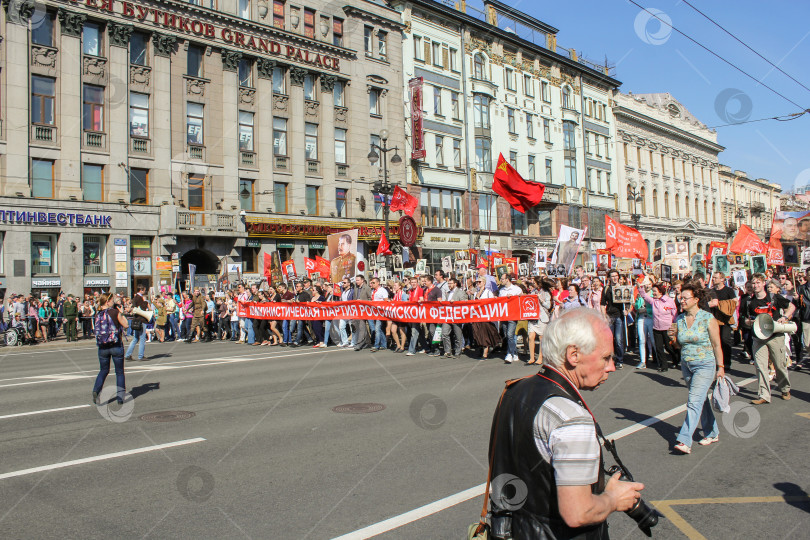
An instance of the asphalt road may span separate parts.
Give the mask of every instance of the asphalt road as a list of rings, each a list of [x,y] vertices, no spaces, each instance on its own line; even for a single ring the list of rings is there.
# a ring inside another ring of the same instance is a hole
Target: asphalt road
[[[483,498],[474,489],[465,496],[452,497],[485,483],[487,443],[492,414],[505,380],[534,373],[522,364],[505,365],[499,360],[450,359],[313,348],[250,347],[231,343],[146,345],[149,361],[127,364],[127,388],[135,398],[124,405],[90,406],[90,391],[98,366],[95,348],[90,341],[73,347],[0,349],[0,529],[4,538],[306,538],[363,537],[388,528],[378,538],[459,539],[477,518]],[[606,434],[617,434],[619,453],[638,481],[646,483],[645,500],[652,501],[666,514],[652,534],[659,538],[810,538],[807,450],[810,440],[810,374],[792,373],[794,399],[756,408],[746,405],[756,390],[751,382],[722,421],[720,443],[704,448],[694,444],[691,456],[676,455],[670,448],[684,416],[677,408],[687,400],[679,371],[633,370],[627,365],[598,390],[585,396]],[[644,538],[628,517],[620,513],[609,519],[612,538]],[[382,404],[381,412],[351,414],[332,412],[334,406],[357,403]],[[194,416],[169,422],[147,422],[143,414],[185,410]],[[735,363],[731,376],[739,382],[752,377],[753,366]],[[444,501],[429,509],[401,516],[436,501]]]

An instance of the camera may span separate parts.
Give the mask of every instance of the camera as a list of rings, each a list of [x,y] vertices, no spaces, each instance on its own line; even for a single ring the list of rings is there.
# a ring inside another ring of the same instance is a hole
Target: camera
[[[651,528],[658,524],[658,513],[640,498],[633,507],[625,512],[630,517],[637,522],[638,527],[649,537],[651,537]],[[606,470],[606,475],[611,476],[618,472],[621,473],[620,480],[633,482],[632,475],[623,466],[615,465]]]

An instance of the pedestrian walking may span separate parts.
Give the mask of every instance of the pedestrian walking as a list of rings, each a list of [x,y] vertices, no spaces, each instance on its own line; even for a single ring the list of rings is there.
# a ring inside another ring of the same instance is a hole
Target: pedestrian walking
[[[688,397],[686,417],[676,440],[675,450],[685,454],[690,454],[694,435],[700,421],[704,435],[699,444],[705,446],[719,441],[719,430],[708,395],[711,386],[715,379],[725,375],[719,325],[711,313],[700,309],[699,304],[704,299],[705,291],[699,284],[690,282],[682,286],[680,298],[683,312],[676,320],[677,324],[673,333],[681,350],[681,368],[688,390]]]
[[[119,404],[123,403],[125,390],[124,355],[122,336],[122,330],[128,327],[127,320],[114,304],[114,296],[110,293],[102,293],[99,297],[98,307],[95,320],[96,338],[100,368],[92,392],[92,400],[94,404],[99,404],[99,396],[110,369],[110,362],[113,362],[116,374],[117,400]]]

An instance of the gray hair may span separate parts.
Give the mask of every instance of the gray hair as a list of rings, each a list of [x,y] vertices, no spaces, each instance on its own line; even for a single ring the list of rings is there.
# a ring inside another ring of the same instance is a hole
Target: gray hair
[[[780,290],[782,289],[782,285],[781,284],[778,280],[774,279],[771,279],[766,282],[766,287],[769,286],[774,286],[778,289]]]
[[[566,311],[562,316],[548,324],[544,332],[541,344],[544,364],[557,368],[564,366],[567,348],[572,345],[576,346],[585,354],[591,354],[598,344],[597,327],[607,328],[607,324],[600,312],[593,309],[583,307]]]

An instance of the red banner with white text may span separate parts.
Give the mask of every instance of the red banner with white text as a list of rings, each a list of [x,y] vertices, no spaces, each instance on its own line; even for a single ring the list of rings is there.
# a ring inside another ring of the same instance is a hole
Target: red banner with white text
[[[523,295],[510,297],[454,302],[379,302],[357,301],[321,303],[316,302],[298,303],[271,303],[239,302],[239,316],[253,319],[276,320],[356,320],[393,320],[412,323],[470,323],[492,321],[523,320],[538,320],[540,307],[537,295]]]

